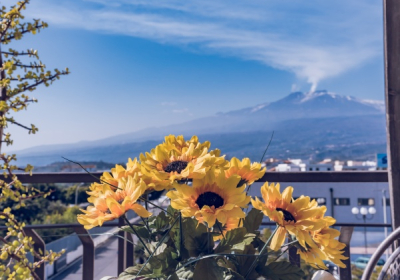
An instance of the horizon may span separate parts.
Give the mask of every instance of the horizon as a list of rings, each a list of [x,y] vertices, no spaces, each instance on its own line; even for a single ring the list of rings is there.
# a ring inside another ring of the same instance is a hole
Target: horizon
[[[37,134],[28,136],[26,131],[14,126],[8,127],[14,139],[14,146],[6,147],[6,151],[17,151],[36,146],[97,140],[147,128],[164,126],[249,107],[279,99],[295,91],[310,91],[320,88],[326,88],[337,94],[371,100],[384,100],[383,60],[383,31],[382,6],[380,2],[371,0],[361,3],[349,3],[343,0],[332,3],[321,3],[317,1],[278,3],[267,3],[255,0],[244,3],[234,1],[228,5],[222,1],[208,1],[196,2],[121,0],[110,2],[99,0],[73,1],[42,1],[32,1],[24,12],[26,19],[39,18],[49,23],[49,28],[34,36],[27,36],[9,47],[17,49],[36,48],[42,60],[49,68],[69,68],[72,73],[48,88],[39,87],[33,96],[40,101],[15,116],[21,124],[36,124],[39,129]],[[14,1],[6,0],[3,5],[8,6]]]

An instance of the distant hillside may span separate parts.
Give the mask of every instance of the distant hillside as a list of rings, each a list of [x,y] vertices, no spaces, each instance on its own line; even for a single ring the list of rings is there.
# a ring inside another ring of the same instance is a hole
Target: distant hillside
[[[361,160],[374,159],[375,153],[386,152],[385,118],[384,115],[364,115],[348,117],[310,118],[277,122],[268,130],[245,132],[210,134],[199,134],[200,141],[210,140],[213,148],[219,148],[228,158],[233,156],[240,157],[249,157],[254,161],[259,161],[273,131],[275,132],[273,141],[265,157],[292,158],[298,158],[320,160],[328,157],[336,159],[356,159]],[[159,139],[139,142],[107,145],[97,147],[68,149],[46,152],[40,154],[23,154],[18,157],[21,165],[28,163],[39,166],[60,160],[62,156],[78,161],[101,161],[117,163],[125,163],[128,157],[136,157],[141,153],[149,150],[161,142],[163,138],[159,136]],[[192,134],[183,134],[189,138]]]

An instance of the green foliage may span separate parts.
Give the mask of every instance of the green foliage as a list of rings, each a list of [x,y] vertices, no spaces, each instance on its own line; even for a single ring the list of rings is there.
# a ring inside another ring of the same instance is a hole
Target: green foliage
[[[300,279],[304,276],[304,272],[298,267],[291,264],[290,262],[286,261],[282,261],[278,262],[273,262],[269,264],[268,265],[258,269],[258,272],[265,277],[272,280],[296,280]]]
[[[82,186],[78,185],[74,185],[70,187],[61,189],[60,199],[63,203],[68,204],[74,204],[75,202],[76,190],[79,186],[78,193],[78,198],[77,200],[78,204],[87,202],[88,197],[89,197],[87,193],[86,193],[88,190],[88,186]]]
[[[224,279],[224,272],[223,267],[219,266],[215,260],[211,258],[206,258],[208,259],[203,259],[197,262],[196,267],[194,271],[194,275],[193,279],[195,280],[214,279]]]
[[[265,249],[259,257],[261,249],[265,244],[264,235],[260,235],[256,229],[261,222],[256,211],[251,211],[247,220],[247,228],[242,227],[231,230],[225,233],[223,237],[215,247],[214,237],[221,234],[215,234],[215,229],[209,229],[203,224],[192,218],[182,218],[182,228],[180,228],[179,217],[179,212],[168,209],[168,213],[161,212],[158,216],[151,217],[148,221],[148,228],[144,223],[132,225],[133,229],[129,226],[122,227],[126,232],[135,233],[139,236],[153,255],[150,259],[148,253],[143,253],[148,259],[146,263],[133,266],[129,268],[115,279],[120,280],[133,279],[137,276],[143,277],[142,279],[178,280],[183,279],[195,280],[200,279],[231,280],[257,279],[266,275],[274,280],[283,280],[302,279],[305,275],[302,270],[286,261],[268,263],[269,252]],[[263,231],[266,234],[270,235],[270,231]],[[252,267],[256,267],[252,271],[248,271]],[[110,280],[115,278],[103,278]],[[248,229],[253,232],[248,233]]]
[[[251,233],[255,233],[257,232],[262,222],[263,217],[264,217],[263,213],[259,210],[254,208],[252,208],[245,218],[244,220],[243,227],[247,229],[247,232]]]

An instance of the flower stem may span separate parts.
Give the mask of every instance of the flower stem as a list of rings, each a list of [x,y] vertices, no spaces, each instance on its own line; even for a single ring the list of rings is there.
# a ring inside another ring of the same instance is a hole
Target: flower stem
[[[156,252],[159,247],[163,242],[165,238],[169,235],[169,233],[172,229],[176,223],[178,221],[179,217],[177,217],[174,222],[171,226],[169,230],[166,232],[158,243],[157,246],[151,254],[149,252],[149,256],[148,258],[141,268],[138,272],[136,276],[135,275],[135,279],[139,276],[142,271],[147,264]]]
[[[282,247],[285,247],[286,245],[286,249],[283,251],[282,252],[273,262],[275,262],[284,254],[289,250],[291,246],[289,245],[291,245],[298,242],[298,240],[294,240],[296,241],[293,241],[283,245]]]
[[[180,252],[179,252],[181,256],[181,252],[183,244],[183,235],[182,220],[181,212],[179,212],[179,227],[180,243],[179,248]]]
[[[279,227],[279,225],[278,225],[273,232],[262,248],[257,257],[253,262],[251,266],[247,272],[245,278],[246,280],[250,274],[253,270],[259,259],[269,244]]]
[[[139,200],[144,201],[153,206],[163,211],[168,214],[168,211],[157,205],[145,199],[146,198],[139,197]]]
[[[124,218],[127,223],[138,238],[146,251],[147,251],[150,256],[151,253],[150,251],[140,236],[134,228],[133,226],[124,214],[123,216]]]
[[[220,224],[218,223],[216,223],[218,227],[223,238],[225,239],[225,237],[223,233],[223,231]],[[240,221],[239,222],[240,224]]]

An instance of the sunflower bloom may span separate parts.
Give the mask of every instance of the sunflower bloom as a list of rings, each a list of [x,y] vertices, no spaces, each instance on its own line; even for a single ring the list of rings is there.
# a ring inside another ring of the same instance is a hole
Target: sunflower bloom
[[[257,197],[251,201],[253,207],[260,210],[273,221],[276,222],[279,227],[273,237],[270,248],[278,251],[283,244],[288,233],[295,236],[303,248],[312,247],[316,247],[309,233],[312,230],[318,230],[323,228],[326,224],[324,220],[315,218],[322,216],[327,209],[323,207],[318,207],[316,201],[310,201],[310,198],[306,196],[302,196],[294,201],[292,195],[293,191],[293,187],[288,187],[281,193],[279,184],[269,184],[266,182],[261,188],[261,192],[264,202],[260,201]]]
[[[236,175],[226,178],[222,172],[217,172],[211,168],[202,179],[193,179],[193,187],[183,184],[174,183],[175,190],[170,191],[166,194],[171,200],[171,206],[181,212],[183,217],[195,217],[200,223],[206,223],[209,228],[213,227],[217,219],[221,225],[225,225],[230,217],[241,218],[245,218],[245,213],[240,209],[246,207],[251,198],[244,193],[245,186],[237,188],[240,177]]]
[[[327,227],[320,230],[312,233],[312,238],[325,254],[325,259],[330,261],[334,263],[340,267],[344,268],[347,266],[341,261],[349,258],[344,256],[343,255],[344,251],[342,251],[346,246],[346,244],[339,242],[336,238],[341,234],[338,230]]]
[[[178,181],[185,179],[198,179],[204,177],[206,172],[213,166],[217,166],[222,168],[227,165],[227,161],[222,157],[220,157],[220,151],[218,150],[208,152],[209,142],[202,143],[198,142],[198,138],[194,136],[188,141],[184,141],[183,136],[176,137],[172,135],[165,137],[165,142],[157,146],[148,153],[139,155],[141,163],[153,178],[161,184],[166,184],[162,181],[167,181],[171,182]]]
[[[297,254],[299,254],[301,258],[302,259],[314,268],[317,269],[322,269],[326,270],[327,268],[323,261],[327,259],[325,253],[319,248],[315,246],[313,247],[309,247],[306,249],[301,246],[297,246],[298,248]]]
[[[143,180],[138,180],[131,176],[126,177],[128,178],[122,178],[119,182],[119,188],[115,191],[107,190],[101,195],[97,197],[93,197],[92,200],[93,206],[88,206],[87,210],[81,210],[84,214],[78,215],[78,222],[84,225],[85,229],[90,229],[97,226],[101,226],[106,221],[110,221],[120,217],[125,214],[128,210],[132,210],[142,217],[148,217],[153,215],[137,202],[137,201],[142,194],[146,191],[147,187]]]
[[[113,186],[117,187],[118,185],[118,181],[122,178],[126,177],[126,169],[122,166],[117,164],[114,168],[111,169],[111,173],[107,172],[104,172],[102,176],[100,177],[100,181]]]
[[[261,169],[261,164],[256,162],[252,164],[249,158],[245,158],[241,161],[235,157],[230,160],[229,167],[225,172],[226,177],[230,177],[234,174],[239,175],[241,179],[238,184],[238,188],[244,184],[251,185],[255,181],[259,179],[265,174],[266,168]]]

